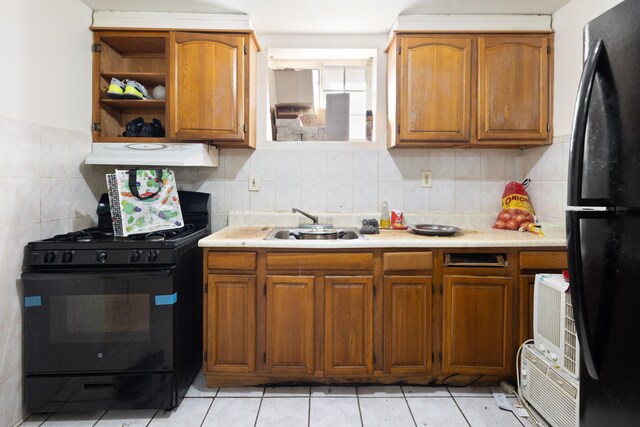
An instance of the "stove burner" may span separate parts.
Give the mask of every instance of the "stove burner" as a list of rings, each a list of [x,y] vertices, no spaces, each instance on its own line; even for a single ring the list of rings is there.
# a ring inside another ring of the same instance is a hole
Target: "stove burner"
[[[93,241],[93,239],[91,235],[82,235],[75,238],[75,241],[80,242],[89,242]]]
[[[147,241],[157,242],[158,241],[164,241],[166,237],[164,233],[160,232],[155,232],[145,235],[144,240]]]

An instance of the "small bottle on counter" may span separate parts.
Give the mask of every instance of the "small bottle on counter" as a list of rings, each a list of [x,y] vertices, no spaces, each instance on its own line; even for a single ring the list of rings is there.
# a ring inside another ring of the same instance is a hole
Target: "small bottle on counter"
[[[372,141],[373,125],[373,117],[372,110],[367,110],[366,113],[366,141]]]
[[[380,228],[390,228],[391,224],[390,219],[390,214],[388,205],[387,201],[383,201],[381,208]]]

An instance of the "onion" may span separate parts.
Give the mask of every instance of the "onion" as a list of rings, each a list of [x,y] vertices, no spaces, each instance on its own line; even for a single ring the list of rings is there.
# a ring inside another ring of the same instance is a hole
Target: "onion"
[[[528,227],[529,227],[531,223],[529,222],[524,222],[520,224],[519,231],[528,231]]]
[[[515,217],[515,220],[519,223],[517,224],[521,224],[526,221],[526,216],[521,214]]]
[[[534,222],[534,216],[530,214],[528,214],[526,220],[529,222]]]
[[[506,228],[512,230],[517,230],[518,228],[518,222],[514,219],[510,219],[506,224]]]
[[[505,211],[503,211],[499,213],[498,217],[498,221],[502,221],[504,222],[509,221],[512,217],[512,215]]]
[[[494,226],[494,228],[501,229],[505,229],[506,227],[506,223],[503,221],[497,220]]]

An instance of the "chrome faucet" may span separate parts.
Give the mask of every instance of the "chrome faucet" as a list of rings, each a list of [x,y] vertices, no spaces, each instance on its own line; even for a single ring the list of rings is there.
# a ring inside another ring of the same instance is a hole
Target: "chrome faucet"
[[[318,216],[314,216],[308,213],[297,208],[292,208],[292,212],[295,213],[299,213],[303,215],[312,220],[314,225],[317,225],[318,223]]]

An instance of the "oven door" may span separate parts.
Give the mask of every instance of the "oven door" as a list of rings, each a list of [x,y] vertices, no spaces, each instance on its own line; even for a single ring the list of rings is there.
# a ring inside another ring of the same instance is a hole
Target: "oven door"
[[[100,271],[80,271],[76,270],[28,272],[23,273],[25,297],[24,324],[26,374],[160,371],[171,370],[173,366],[173,336],[177,297],[174,267],[158,270],[113,269]]]

